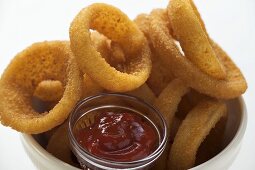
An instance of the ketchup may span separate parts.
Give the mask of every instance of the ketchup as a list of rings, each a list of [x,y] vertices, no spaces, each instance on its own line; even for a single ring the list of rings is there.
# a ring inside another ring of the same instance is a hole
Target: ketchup
[[[77,140],[81,146],[91,153],[98,157],[114,161],[125,162],[138,160],[146,157],[152,153],[156,148],[158,146],[159,138],[155,129],[151,123],[147,119],[136,113],[128,111],[115,113],[116,112],[104,112],[100,114],[95,119],[94,123],[88,127],[82,129],[75,135]]]

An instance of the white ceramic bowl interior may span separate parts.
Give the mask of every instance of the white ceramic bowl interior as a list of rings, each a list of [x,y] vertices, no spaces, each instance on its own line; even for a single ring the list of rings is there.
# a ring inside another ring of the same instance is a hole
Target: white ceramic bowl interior
[[[228,118],[224,137],[223,141],[225,148],[221,152],[211,159],[191,169],[193,170],[203,170],[228,169],[233,162],[239,151],[241,144],[245,131],[247,124],[247,116],[246,107],[242,97],[231,100],[227,102],[228,112]],[[78,170],[78,168],[72,166],[60,160],[53,156],[48,152],[37,142],[33,136],[25,134],[21,134],[21,140],[26,152],[36,167],[43,170],[47,169],[62,170]]]

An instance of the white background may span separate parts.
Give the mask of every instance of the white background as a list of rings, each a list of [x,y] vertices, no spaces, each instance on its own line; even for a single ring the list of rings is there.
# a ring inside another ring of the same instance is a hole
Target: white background
[[[255,90],[255,7],[255,1],[251,0],[197,0],[195,1],[206,24],[207,29],[212,38],[217,42],[227,51],[243,72],[248,82],[249,88],[244,96],[247,106],[249,119],[248,120],[248,125],[241,150],[236,160],[230,169],[233,170],[251,170],[255,169],[255,163],[254,159],[255,151],[255,102],[254,98]],[[32,43],[37,41],[50,40],[64,40],[68,39],[68,31],[70,23],[79,10],[91,3],[100,1],[82,0],[26,0],[0,0],[0,74],[4,69],[14,55]],[[18,169],[23,170],[35,169],[23,149],[19,137],[19,133],[15,131],[0,125],[0,170],[13,170]],[[148,13],[152,8],[162,7],[166,7],[168,0],[129,0],[125,1],[109,0],[100,0],[103,2],[109,3],[118,7],[126,13],[133,19],[138,14],[142,12]]]

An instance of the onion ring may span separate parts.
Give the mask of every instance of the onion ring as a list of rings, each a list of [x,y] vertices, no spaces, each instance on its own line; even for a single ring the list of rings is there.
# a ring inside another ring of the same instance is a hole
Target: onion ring
[[[144,34],[148,40],[149,44],[151,44],[150,35],[150,16],[151,15],[147,14],[141,13],[143,14],[139,14],[134,20],[135,24],[136,23],[139,28]],[[158,8],[153,10],[153,13],[158,15],[160,17],[165,21],[167,26],[170,31],[171,31],[172,28],[170,23],[168,19],[168,14],[166,9]],[[171,33],[172,35],[172,32]]]
[[[169,157],[168,166],[169,169],[189,169],[194,165],[196,158],[197,151],[200,145],[206,137],[215,126],[219,120],[227,115],[226,109],[226,105],[222,102],[214,100],[202,100],[196,107],[191,110],[181,124],[175,137],[174,142],[171,148]]]
[[[62,84],[61,81],[55,80],[42,80],[37,86],[34,92],[34,96],[38,98],[43,101],[59,101],[61,98],[64,92],[64,89]]]
[[[111,58],[110,45],[110,40],[108,38],[96,31],[92,31],[90,35],[91,41],[93,45],[101,55],[108,63],[111,62]]]
[[[144,36],[134,23],[124,14],[118,9],[112,6],[104,4],[97,3],[89,6],[80,11],[71,24],[69,33],[71,44],[71,48],[76,58],[83,73],[87,73],[90,77],[102,87],[108,90],[122,92],[132,90],[142,85],[147,79],[151,70],[150,49]],[[125,54],[129,56],[126,60],[126,72],[121,72],[110,66],[101,56],[94,47],[91,42],[89,29],[95,29],[109,38],[114,42],[119,43]]]
[[[215,53],[210,43],[210,40],[204,26],[204,24],[193,2],[189,3],[193,0],[171,0],[167,8],[170,22],[172,27],[173,33],[176,37],[180,44],[187,58],[202,71],[212,77],[219,79],[225,79],[226,75],[225,71]]]
[[[95,95],[99,93],[104,91],[104,89],[95,82],[86,74],[84,74],[83,77],[83,83],[82,98],[84,98],[88,97],[92,95]]]
[[[199,165],[209,160],[221,152],[224,147],[225,131],[227,123],[228,118],[228,114],[226,117],[220,119],[215,126],[206,137],[205,139],[200,145],[197,151],[196,157],[195,164],[194,166]]]
[[[155,100],[154,105],[163,115],[167,123],[168,130],[172,129],[173,120],[179,104],[181,100],[182,96],[184,96],[189,90],[189,88],[183,84],[183,82],[178,79],[174,79],[176,80],[171,81],[167,86],[161,93],[157,99]],[[156,162],[155,169],[165,169],[166,165],[166,162],[170,146],[168,145],[158,161]],[[170,136],[171,132],[167,135]]]
[[[180,78],[186,85],[191,87],[200,92],[216,98],[229,99],[234,98],[239,96],[246,91],[247,87],[246,81],[244,77],[239,69],[230,58],[218,45],[211,41],[212,46],[216,54],[219,58],[221,63],[224,65],[227,75],[225,80],[219,80],[207,75],[200,70],[190,62],[187,58],[183,57],[177,46],[175,45],[174,40],[170,34],[167,26],[165,21],[160,17],[156,14],[152,12],[150,16],[151,17],[150,30],[150,37],[152,41],[154,47],[157,51],[157,53],[165,63],[167,63],[176,77]]]
[[[150,22],[149,19],[149,15],[145,14],[141,14],[137,16],[134,21],[146,37],[150,46],[151,52],[152,68],[151,73],[147,81],[148,86],[149,86],[156,96],[158,96],[162,91],[169,83],[171,81],[174,79],[174,76],[170,69],[168,67],[161,59],[157,54],[155,51],[155,50],[149,37],[150,30],[149,29]],[[157,9],[158,12],[163,14],[162,17],[167,17],[167,15],[166,10],[161,9]]]
[[[131,95],[138,97],[151,104],[155,101],[156,97],[155,95],[148,85],[146,83],[144,84],[138,88],[132,91],[128,92],[125,93]]]
[[[81,92],[81,77],[79,69],[74,57],[73,56],[69,47],[69,42],[53,41],[51,42],[43,42],[34,44],[15,56],[15,57],[4,72],[0,81],[0,96],[1,100],[0,105],[1,120],[4,125],[9,126],[18,131],[30,134],[42,133],[51,129],[64,122],[64,121],[68,116],[72,109],[80,98]],[[35,89],[39,83],[45,80],[58,80],[64,85],[64,94],[56,106],[48,112],[45,112],[41,114],[35,111],[32,106],[32,99]]]
[[[157,99],[155,100],[154,105],[163,115],[167,123],[168,129],[170,129],[171,128],[173,119],[178,107],[178,105],[185,94],[188,93],[189,89],[181,80],[177,79],[171,81],[168,85],[161,93]]]
[[[185,120],[184,119],[186,116],[191,110],[193,108],[202,100],[206,98],[211,98],[207,96],[199,93],[196,91],[192,89],[188,92],[190,93],[185,94],[182,98],[178,106],[178,110],[175,115],[175,116],[181,120]]]
[[[54,133],[50,138],[48,144],[46,148],[46,150],[57,158],[69,164],[74,166],[79,167],[78,161],[76,162],[75,163],[72,154],[73,154],[70,147],[69,143],[68,132],[68,124],[67,122],[58,127],[57,129]]]
[[[172,127],[170,131],[168,140],[169,140],[167,145],[164,151],[161,156],[160,156],[158,160],[157,159],[153,167],[151,168],[153,169],[160,170],[164,170],[168,168],[166,168],[167,164],[167,160],[169,153],[169,151],[171,147],[173,140],[173,139],[175,135],[176,134],[181,122],[182,121],[175,117],[174,118],[172,122]]]

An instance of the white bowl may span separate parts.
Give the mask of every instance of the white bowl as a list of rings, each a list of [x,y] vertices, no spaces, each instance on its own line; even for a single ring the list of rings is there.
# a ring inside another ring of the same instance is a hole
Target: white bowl
[[[226,147],[217,155],[211,159],[191,169],[193,170],[203,170],[228,169],[233,162],[237,155],[240,149],[242,140],[244,135],[247,124],[247,116],[246,107],[242,97],[231,100],[227,102],[228,110],[228,118],[227,122],[225,135],[223,140]],[[78,168],[72,166],[60,160],[53,156],[49,153],[30,135],[25,134],[21,134],[21,139],[26,152],[36,167],[39,169],[70,170],[78,170]]]

